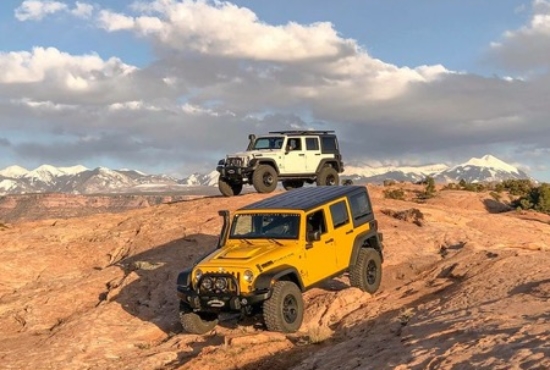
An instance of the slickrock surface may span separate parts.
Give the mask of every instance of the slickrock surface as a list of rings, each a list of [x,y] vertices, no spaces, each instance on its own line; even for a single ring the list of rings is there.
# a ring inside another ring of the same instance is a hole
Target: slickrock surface
[[[271,195],[249,194],[232,198],[213,197],[160,205],[114,214],[101,214],[69,219],[56,219],[0,225],[0,369],[300,369],[550,369],[550,217],[534,213],[498,212],[504,208],[487,195],[460,191],[444,191],[424,203],[384,199],[381,187],[369,187],[385,243],[384,277],[381,290],[373,296],[349,287],[346,275],[305,293],[306,313],[301,332],[291,335],[267,332],[253,320],[242,322],[228,315],[213,332],[203,336],[184,334],[178,321],[175,281],[178,272],[215,246],[222,221],[217,214],[218,209],[234,209]]]

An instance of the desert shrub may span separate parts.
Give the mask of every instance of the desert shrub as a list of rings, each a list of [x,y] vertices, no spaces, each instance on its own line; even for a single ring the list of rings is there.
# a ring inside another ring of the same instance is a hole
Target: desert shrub
[[[345,179],[343,180],[342,181],[342,185],[347,186],[353,185],[353,181],[350,179]]]
[[[391,199],[404,200],[405,198],[405,193],[402,188],[401,190],[400,188],[398,189],[388,189],[384,190],[384,197],[387,198]]]
[[[442,190],[459,190],[460,188],[460,186],[456,183],[448,183],[443,186]]]
[[[485,190],[485,186],[483,184],[479,183],[465,183],[465,184],[462,188],[463,190],[475,192],[481,192]]]
[[[428,176],[423,182],[425,183],[425,187],[424,191],[419,194],[418,193],[418,198],[421,199],[427,199],[432,198],[434,197],[436,192],[435,181],[433,177]]]
[[[383,181],[383,186],[386,187],[395,185],[396,183],[395,181],[390,179],[387,179]]]
[[[502,195],[500,193],[493,191],[492,190],[489,194],[494,200],[499,201],[501,200]]]
[[[532,209],[539,212],[550,214],[550,184],[544,183],[539,186],[531,188],[528,193],[515,200],[512,204],[514,207],[523,209],[524,210]]]
[[[504,191],[508,191],[511,195],[526,196],[534,188],[534,184],[530,180],[524,179],[511,179],[509,180],[505,180],[495,186],[495,191],[500,192]]]

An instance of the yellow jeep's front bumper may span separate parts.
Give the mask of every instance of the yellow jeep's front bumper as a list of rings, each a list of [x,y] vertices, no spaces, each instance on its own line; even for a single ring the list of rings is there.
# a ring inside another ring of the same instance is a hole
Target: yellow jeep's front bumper
[[[233,276],[229,274],[224,274],[208,275],[208,277],[232,279],[234,280],[231,285],[234,289],[222,291],[214,288],[208,291],[201,291],[201,280],[197,285],[197,290],[194,289],[189,275],[185,272],[178,276],[177,289],[177,295],[181,302],[186,304],[192,309],[196,311],[239,311],[247,306],[254,305],[262,302],[271,296],[271,289],[267,289],[257,290],[251,293],[241,293],[238,285]]]

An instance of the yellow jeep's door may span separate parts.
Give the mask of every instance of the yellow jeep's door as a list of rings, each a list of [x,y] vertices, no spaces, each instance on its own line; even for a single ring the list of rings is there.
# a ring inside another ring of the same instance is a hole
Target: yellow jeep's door
[[[305,219],[306,227],[305,261],[304,268],[301,272],[305,285],[309,286],[333,274],[336,269],[336,260],[334,240],[333,236],[328,232],[326,215],[323,209],[318,209],[307,214]],[[314,236],[319,239],[315,240]],[[308,234],[310,239],[308,242]]]
[[[336,259],[336,265],[335,272],[344,270],[348,267],[355,236],[353,224],[350,216],[349,207],[346,199],[345,198],[329,205],[329,209],[330,213],[329,218],[329,227],[333,229],[332,234],[335,246],[334,251]]]

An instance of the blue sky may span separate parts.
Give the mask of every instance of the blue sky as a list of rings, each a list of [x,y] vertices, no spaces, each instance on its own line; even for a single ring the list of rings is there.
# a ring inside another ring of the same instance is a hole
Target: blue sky
[[[230,2],[158,0],[154,1],[7,1],[0,3],[0,105],[0,169],[15,163],[31,169],[41,164],[128,167],[154,173],[185,174],[213,169],[219,157],[245,147],[247,133],[290,128],[329,128],[337,130],[347,163],[382,165],[441,163],[452,164],[489,153],[524,169],[538,179],[549,181],[550,111],[547,102],[550,95],[550,1],[474,1],[329,1],[289,1],[245,0]]]

